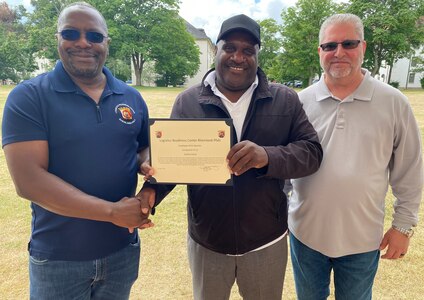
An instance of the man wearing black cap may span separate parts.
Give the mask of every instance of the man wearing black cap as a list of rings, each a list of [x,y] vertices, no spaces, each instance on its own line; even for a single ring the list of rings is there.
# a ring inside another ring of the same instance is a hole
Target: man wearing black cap
[[[232,118],[234,126],[234,145],[227,156],[228,166],[233,175],[233,186],[188,185],[188,253],[193,282],[194,299],[228,299],[233,285],[236,280],[243,299],[281,299],[287,259],[287,198],[283,191],[285,179],[302,177],[313,173],[319,168],[322,157],[322,150],[315,131],[309,122],[294,91],[280,84],[268,84],[266,76],[258,66],[258,54],[260,46],[260,27],[255,21],[244,15],[237,15],[223,22],[217,42],[215,64],[216,68],[207,73],[201,83],[181,93],[177,98],[172,109],[171,118]],[[173,187],[145,184],[156,190],[156,206]],[[153,169],[144,169],[146,174],[151,173]]]

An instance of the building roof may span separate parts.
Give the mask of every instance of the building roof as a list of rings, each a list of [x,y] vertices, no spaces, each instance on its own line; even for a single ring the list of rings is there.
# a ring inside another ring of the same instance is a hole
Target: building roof
[[[195,39],[209,39],[209,38],[206,34],[204,30],[205,29],[200,28],[196,28],[192,25],[189,22],[185,21],[187,30]]]

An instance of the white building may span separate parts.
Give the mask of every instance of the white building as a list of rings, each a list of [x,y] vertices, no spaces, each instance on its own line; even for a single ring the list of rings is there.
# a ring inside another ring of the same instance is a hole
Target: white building
[[[393,66],[390,82],[399,82],[399,88],[421,88],[420,79],[424,77],[424,72],[415,72],[413,67],[416,67],[417,62],[416,58],[422,56],[422,52],[424,48],[416,50],[409,58],[403,58],[395,62]],[[387,83],[390,67],[389,66],[380,68],[380,72],[379,79]]]
[[[198,83],[200,83],[204,75],[211,67],[214,61],[214,48],[215,46],[210,39],[206,34],[204,30],[200,28],[196,28],[186,21],[185,22],[187,31],[194,37],[196,45],[198,46],[200,53],[200,58],[199,56],[200,63],[198,72],[194,76],[187,79],[184,84],[185,87],[190,87]],[[155,86],[155,81],[158,75],[155,73],[154,66],[152,62],[146,62],[141,76],[141,84],[144,86]],[[136,81],[133,65],[131,65],[132,75],[132,82],[135,83]]]
[[[201,82],[205,74],[211,67],[214,61],[214,45],[203,29],[194,27],[190,23],[186,22],[187,31],[194,37],[196,44],[199,48],[200,52],[200,62],[199,69],[196,75],[187,79],[184,85],[187,87],[190,87]]]

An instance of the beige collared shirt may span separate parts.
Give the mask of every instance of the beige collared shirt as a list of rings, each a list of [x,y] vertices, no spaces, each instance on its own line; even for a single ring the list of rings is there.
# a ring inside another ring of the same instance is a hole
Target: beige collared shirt
[[[369,72],[363,69],[365,76],[362,82],[355,92],[341,101],[335,99],[328,89],[323,79],[298,94],[310,121],[317,132],[324,151],[323,161],[319,170],[312,175],[301,179],[292,180],[293,190],[289,203],[289,230],[303,243],[311,248],[331,257],[337,257],[370,251],[378,249],[382,239],[385,211],[385,196],[390,184],[396,199],[394,206],[393,225],[403,228],[409,228],[417,224],[417,216],[422,193],[423,179],[420,132],[407,99],[400,91],[371,77]]]

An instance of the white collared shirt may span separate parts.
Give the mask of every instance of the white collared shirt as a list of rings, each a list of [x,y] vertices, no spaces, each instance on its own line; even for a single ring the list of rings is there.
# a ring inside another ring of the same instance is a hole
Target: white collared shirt
[[[233,124],[237,135],[237,140],[240,141],[241,139],[241,135],[244,122],[254,91],[258,85],[258,78],[257,74],[255,80],[251,85],[238,100],[237,102],[231,102],[218,88],[215,81],[216,79],[216,71],[212,71],[204,80],[204,85],[206,86],[210,85],[213,92],[216,96],[220,97],[224,105],[228,111],[230,115],[233,120]]]

